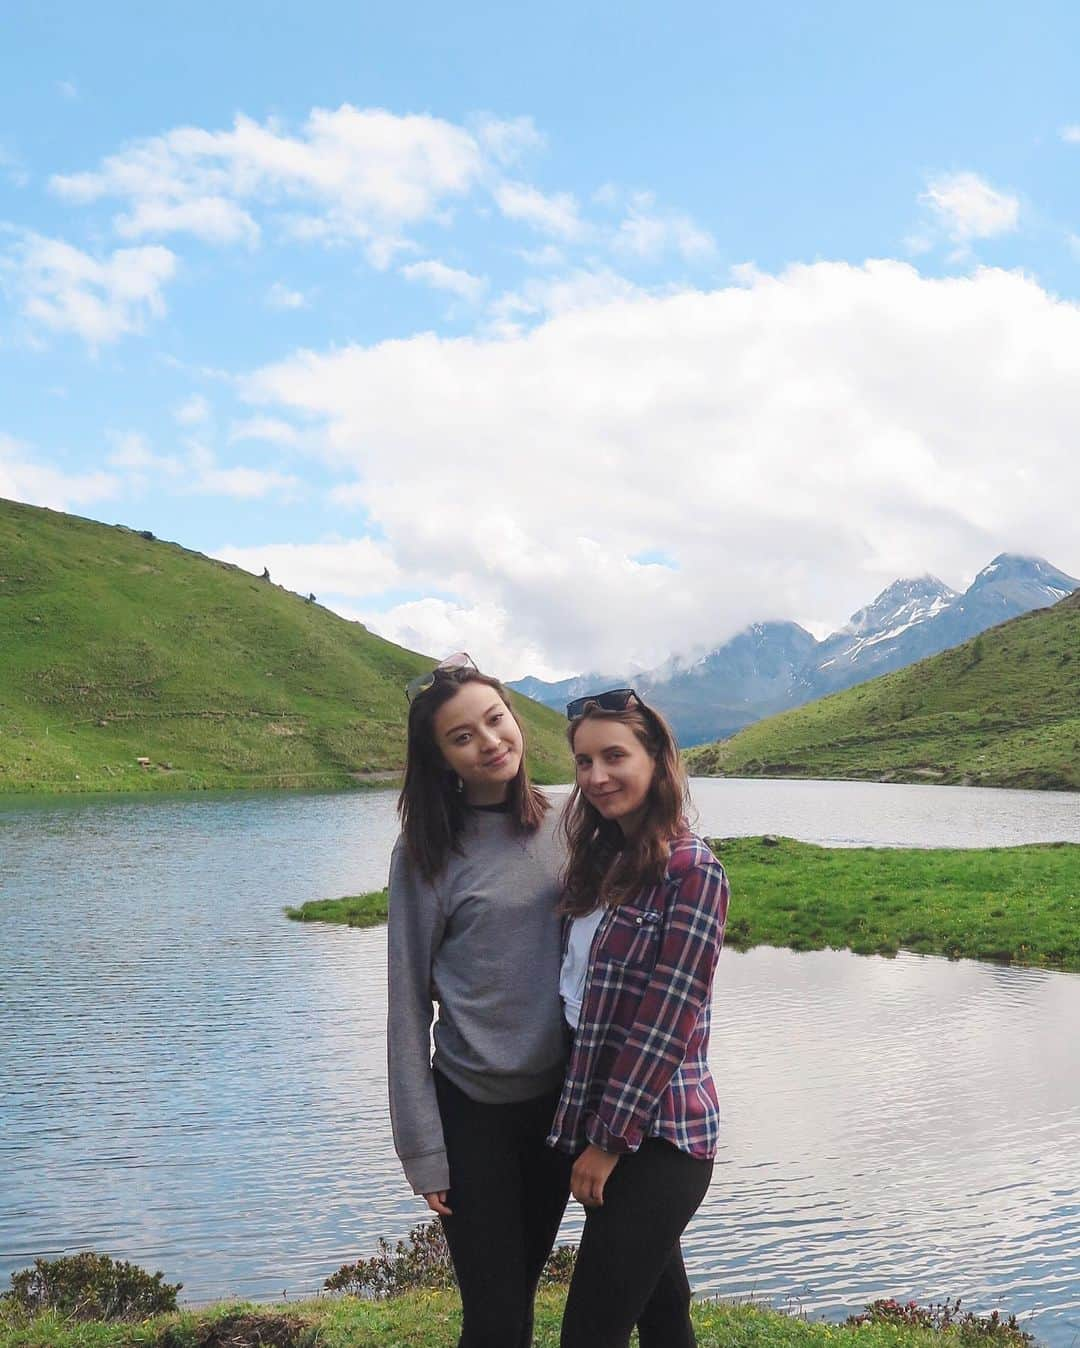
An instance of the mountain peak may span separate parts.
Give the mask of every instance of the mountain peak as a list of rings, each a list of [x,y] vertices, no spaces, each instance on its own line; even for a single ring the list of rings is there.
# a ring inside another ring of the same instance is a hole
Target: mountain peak
[[[1044,559],[1036,556],[1005,552],[998,555],[976,575],[969,590],[973,590],[988,584],[997,584],[1007,581],[1030,581],[1053,590],[1061,589],[1066,593],[1077,587],[1080,582],[1054,567]]]
[[[927,573],[920,576],[898,579],[880,593],[871,603],[853,614],[849,622],[841,631],[847,635],[862,636],[908,626],[934,614],[956,598],[956,592],[934,575]]]

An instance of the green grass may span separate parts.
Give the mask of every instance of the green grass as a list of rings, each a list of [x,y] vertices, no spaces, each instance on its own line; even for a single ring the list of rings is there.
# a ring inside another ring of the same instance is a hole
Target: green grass
[[[1049,609],[1037,610],[989,630],[962,646],[832,696],[754,724],[728,740],[687,751],[688,770],[698,775],[840,778],[1080,790],[1080,590]]]
[[[709,841],[731,878],[733,895],[726,940],[736,950],[765,945],[802,950],[845,948],[861,954],[894,954],[900,950],[1080,971],[1080,845],[1060,843],[989,849],[829,849],[781,837],[771,846],[758,837]],[[286,911],[290,917],[371,926],[386,920],[386,890],[346,899],[317,901]]]
[[[783,838],[770,847],[762,839],[743,838],[711,841],[732,880],[732,904],[726,939],[737,950],[766,944],[800,950],[847,948],[861,954],[911,951],[1080,971],[1080,844],[1048,844],[975,850],[831,849]]]
[[[0,1348],[200,1348],[207,1344],[243,1346],[283,1342],[281,1338],[257,1337],[254,1331],[260,1317],[266,1329],[281,1329],[283,1319],[296,1328],[291,1344],[301,1348],[454,1348],[460,1328],[460,1304],[455,1292],[420,1292],[388,1302],[364,1302],[348,1296],[275,1306],[234,1304],[161,1316],[137,1326],[68,1324],[55,1316],[43,1316],[24,1326],[0,1312]],[[942,1348],[943,1336],[930,1330],[879,1324],[851,1327],[794,1317],[749,1304],[696,1303],[692,1313],[700,1348],[862,1348]],[[557,1348],[564,1292],[553,1289],[540,1292],[537,1305],[535,1348]],[[239,1312],[249,1315],[249,1336],[240,1337],[235,1319],[230,1337],[223,1332]],[[207,1337],[213,1324],[219,1324],[218,1338]],[[948,1333],[943,1341],[962,1342],[958,1335]]]
[[[211,788],[333,788],[395,779],[403,768],[407,704],[402,690],[409,677],[431,666],[432,658],[403,649],[283,588],[224,563],[124,528],[0,500],[0,792],[165,791]],[[541,782],[567,781],[570,771],[563,720],[554,712],[515,695],[514,702],[527,726],[533,775]]]
[[[285,915],[291,919],[304,922],[321,921],[337,923],[363,928],[383,924],[387,919],[388,890],[384,889],[360,895],[326,900],[315,900],[306,902],[299,907],[285,907]]]

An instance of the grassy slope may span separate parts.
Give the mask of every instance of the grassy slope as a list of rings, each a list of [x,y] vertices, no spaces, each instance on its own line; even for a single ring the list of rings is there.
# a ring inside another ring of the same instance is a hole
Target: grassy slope
[[[849,778],[1065,789],[1080,790],[1080,590],[1054,606],[1013,619],[952,650],[832,696],[757,723],[726,741],[688,751],[687,760],[691,772],[699,775]]]
[[[0,1315],[0,1348],[166,1348],[190,1348],[204,1343],[248,1345],[290,1342],[316,1348],[454,1348],[460,1329],[460,1304],[455,1292],[417,1292],[388,1302],[367,1302],[348,1297],[271,1307],[249,1305],[248,1333],[241,1335],[235,1322],[226,1330],[229,1314],[236,1315],[241,1303],[159,1317],[138,1326],[74,1324],[49,1315],[21,1327]],[[942,1344],[964,1344],[957,1334],[944,1338],[930,1330],[881,1324],[849,1327],[808,1320],[749,1305],[729,1305],[707,1302],[694,1304],[692,1315],[700,1348],[882,1348],[942,1348]],[[536,1348],[557,1348],[564,1291],[543,1289],[538,1296],[535,1338]],[[210,1325],[224,1321],[221,1334],[210,1336]],[[294,1335],[283,1335],[284,1325],[295,1326]]]
[[[0,500],[0,791],[138,790],[238,786],[338,786],[353,783],[352,773],[397,772],[403,763],[406,704],[402,685],[431,662],[275,585],[171,543],[146,539],[127,529]],[[530,737],[533,770],[540,781],[566,780],[570,770],[561,717],[546,708],[517,697]],[[135,765],[139,755],[152,759],[148,772]]]

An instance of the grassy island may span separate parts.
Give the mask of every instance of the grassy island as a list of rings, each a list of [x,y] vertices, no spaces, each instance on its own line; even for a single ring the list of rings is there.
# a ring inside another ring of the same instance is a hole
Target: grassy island
[[[285,915],[291,919],[304,922],[319,921],[333,922],[354,927],[371,927],[385,922],[387,918],[388,891],[385,889],[355,896],[348,896],[336,899],[308,901],[298,907],[285,907]]]
[[[862,954],[895,954],[900,950],[1080,971],[1080,845],[1059,843],[984,849],[824,848],[785,837],[709,840],[732,878],[733,898],[726,943],[742,951],[762,944],[804,951],[836,947]],[[386,920],[387,892],[383,890],[360,896],[308,903],[286,911],[291,918],[371,926]]]
[[[423,1291],[384,1301],[365,1301],[349,1296],[271,1306],[234,1303],[158,1316],[136,1325],[73,1322],[49,1313],[24,1322],[0,1310],[0,1348],[269,1348],[453,1348],[460,1330],[460,1303],[454,1291]],[[694,1306],[693,1317],[700,1348],[884,1348],[942,1348],[942,1343],[990,1345],[1023,1342],[1002,1333],[966,1335],[955,1329],[944,1332],[904,1324],[874,1323],[850,1326],[807,1320],[751,1305],[702,1302]],[[545,1289],[538,1297],[535,1348],[557,1348],[564,1290]]]

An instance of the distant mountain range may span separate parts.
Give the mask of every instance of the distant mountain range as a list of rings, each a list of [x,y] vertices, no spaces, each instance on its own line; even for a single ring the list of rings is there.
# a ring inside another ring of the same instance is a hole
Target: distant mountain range
[[[755,623],[716,649],[694,659],[673,658],[652,670],[629,675],[589,674],[552,683],[528,677],[509,686],[542,703],[561,710],[569,699],[597,689],[631,684],[669,717],[684,747],[727,737],[752,723],[962,644],[986,629],[1035,609],[1051,606],[1080,587],[1080,582],[1040,559],[1004,553],[985,566],[961,595],[931,575],[896,581],[852,617],[846,626],[820,641],[794,622]]]

